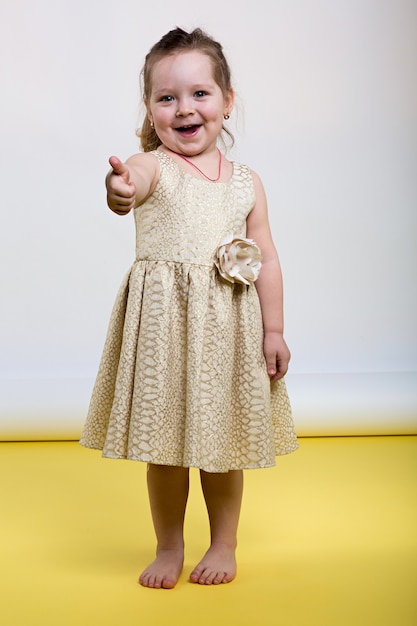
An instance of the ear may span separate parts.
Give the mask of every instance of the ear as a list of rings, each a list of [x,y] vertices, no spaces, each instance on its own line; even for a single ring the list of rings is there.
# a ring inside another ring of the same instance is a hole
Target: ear
[[[230,115],[230,114],[233,109],[234,105],[235,96],[234,89],[230,88],[224,97],[224,113]]]

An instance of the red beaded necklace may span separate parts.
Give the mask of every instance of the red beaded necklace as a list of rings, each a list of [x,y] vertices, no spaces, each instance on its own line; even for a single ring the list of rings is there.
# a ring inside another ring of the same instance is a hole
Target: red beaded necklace
[[[219,154],[219,159],[218,172],[217,176],[214,180],[208,176],[196,165],[190,160],[186,157],[180,153],[176,152],[172,150],[170,151],[177,155],[188,163],[195,169],[206,179],[212,182],[218,182],[220,178],[222,169],[222,155],[221,151],[217,148],[217,150]]]

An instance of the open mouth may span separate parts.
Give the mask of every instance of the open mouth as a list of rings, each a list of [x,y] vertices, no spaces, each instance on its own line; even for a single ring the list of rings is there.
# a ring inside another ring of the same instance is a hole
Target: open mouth
[[[186,136],[192,136],[197,133],[197,132],[200,127],[200,125],[186,125],[188,126],[184,126],[176,128],[176,129],[181,135]]]

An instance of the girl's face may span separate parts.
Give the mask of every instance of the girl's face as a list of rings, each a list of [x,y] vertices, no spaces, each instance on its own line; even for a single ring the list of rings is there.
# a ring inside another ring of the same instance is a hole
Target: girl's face
[[[154,124],[155,130],[162,143],[171,150],[189,156],[208,153],[216,148],[216,141],[221,131],[224,115],[230,112],[233,106],[233,92],[224,95],[213,76],[212,62],[209,56],[199,51],[187,51],[168,56],[157,62],[152,71],[152,91],[147,105],[148,117]]]

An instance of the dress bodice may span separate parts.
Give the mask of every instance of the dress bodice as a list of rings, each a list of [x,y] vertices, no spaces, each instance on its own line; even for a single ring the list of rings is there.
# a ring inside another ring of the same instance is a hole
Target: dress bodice
[[[168,155],[162,151],[156,149],[153,153],[159,161],[160,171],[159,180],[154,191],[144,204],[135,209],[136,237],[136,258],[142,260],[155,260],[188,263],[203,265],[212,265],[214,253],[221,242],[227,235],[246,236],[246,218],[256,202],[251,172],[247,166],[233,162],[233,173],[229,181],[220,183],[212,182],[197,178],[184,170]]]

